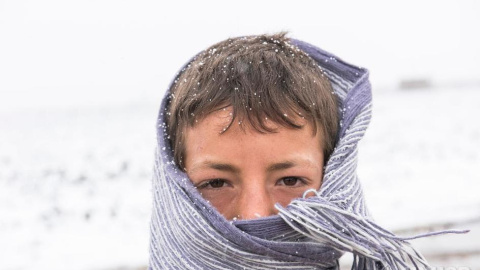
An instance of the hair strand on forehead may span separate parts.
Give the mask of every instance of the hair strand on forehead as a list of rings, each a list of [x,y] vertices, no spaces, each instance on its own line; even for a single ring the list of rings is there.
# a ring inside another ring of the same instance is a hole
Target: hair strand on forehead
[[[304,52],[291,44],[284,33],[271,35],[251,36],[234,38],[215,44],[195,57],[178,76],[170,90],[169,112],[166,119],[176,162],[183,168],[184,146],[182,132],[214,111],[225,108],[231,109],[232,117],[225,131],[236,121],[249,126],[261,133],[276,132],[267,123],[271,122],[288,128],[301,129],[303,120],[312,125],[313,131],[322,133],[324,154],[327,159],[333,150],[338,130],[338,113],[336,97],[333,93],[330,83],[317,63]]]

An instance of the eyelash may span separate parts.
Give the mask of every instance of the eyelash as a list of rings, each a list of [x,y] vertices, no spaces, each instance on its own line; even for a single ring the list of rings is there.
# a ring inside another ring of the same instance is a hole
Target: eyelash
[[[222,179],[212,179],[205,182],[201,183],[197,186],[197,189],[201,189],[208,188],[215,189],[220,188],[222,187],[213,187],[212,184],[214,182],[220,181],[223,182],[222,188],[223,187],[227,184],[227,181],[223,179]]]
[[[308,183],[303,179],[304,178],[293,176],[286,176],[288,177],[283,177],[276,182],[277,185],[285,186],[289,187],[293,187],[297,186],[299,180],[303,186],[304,185]],[[228,184],[226,180],[218,178],[219,179],[212,179],[205,182],[199,184],[196,188],[199,189],[211,188],[212,189],[218,189],[223,187],[227,184]],[[289,179],[294,179],[298,181],[293,185],[288,185],[283,181],[288,180]],[[218,184],[218,182],[222,182],[222,186],[220,187],[214,187],[213,188],[212,183]]]
[[[297,186],[299,180],[303,186],[304,185],[308,183],[303,179],[304,178],[293,176],[287,176],[282,178],[277,181],[277,184],[284,186],[290,187],[294,187]],[[284,181],[287,180],[288,179],[294,179],[298,181],[293,185],[286,185]],[[280,182],[282,182],[283,180],[283,183]]]

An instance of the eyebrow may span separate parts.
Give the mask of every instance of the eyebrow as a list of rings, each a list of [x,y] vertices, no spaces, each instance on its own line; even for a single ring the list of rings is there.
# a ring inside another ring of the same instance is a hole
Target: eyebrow
[[[209,168],[221,171],[224,171],[234,173],[238,173],[240,170],[236,167],[230,164],[224,163],[219,163],[211,161],[205,161],[196,166],[190,171],[193,172],[202,168]]]
[[[297,165],[297,164],[291,161],[284,161],[286,162],[275,163],[268,166],[267,171],[270,172],[282,170],[288,169],[293,167]]]
[[[221,171],[229,172],[234,173],[239,173],[240,169],[233,165],[226,163],[219,163],[211,161],[203,161],[199,166],[195,166],[191,171],[192,172],[196,171],[198,169],[205,168],[205,167]],[[275,163],[268,166],[267,170],[268,172],[279,171],[287,169],[294,167],[299,164],[292,161],[285,161],[283,162]]]
[[[224,163],[219,163],[207,162],[207,166],[213,169],[235,173],[238,173],[240,170],[236,167],[232,165]]]

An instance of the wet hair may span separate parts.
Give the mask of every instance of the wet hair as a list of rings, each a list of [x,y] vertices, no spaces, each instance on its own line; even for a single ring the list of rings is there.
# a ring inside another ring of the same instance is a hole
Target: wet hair
[[[184,168],[185,149],[184,136],[186,129],[191,127],[214,111],[225,108],[231,108],[232,117],[224,132],[228,129],[234,121],[247,125],[261,133],[277,132],[267,123],[266,119],[281,126],[294,129],[302,129],[299,119],[304,119],[312,126],[314,134],[320,129],[325,162],[332,152],[336,141],[339,123],[337,101],[330,83],[317,63],[304,52],[290,43],[284,32],[272,35],[264,35],[233,38],[217,43],[199,54],[182,70],[169,90],[170,96],[166,118],[167,130],[174,153],[174,159],[180,168]]]

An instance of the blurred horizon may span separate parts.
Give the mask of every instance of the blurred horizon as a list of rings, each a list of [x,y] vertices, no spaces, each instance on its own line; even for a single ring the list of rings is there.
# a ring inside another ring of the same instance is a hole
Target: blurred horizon
[[[288,31],[290,37],[301,39],[337,55],[348,62],[369,69],[374,92],[399,88],[406,82],[424,81],[431,85],[480,85],[480,39],[474,34],[480,24],[480,3],[475,1],[404,1],[400,3],[387,3],[377,0],[362,2],[307,2],[294,4],[284,1],[245,1],[235,6],[235,13],[220,1],[186,2],[181,1],[164,3],[151,0],[131,1],[67,1],[55,0],[35,1],[29,0],[9,1],[1,0],[0,8],[0,109],[5,110],[30,108],[69,107],[96,105],[100,106],[160,100],[177,70],[196,53],[221,40],[235,36]]]

